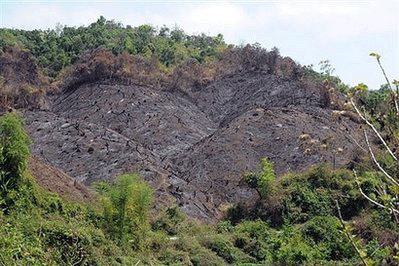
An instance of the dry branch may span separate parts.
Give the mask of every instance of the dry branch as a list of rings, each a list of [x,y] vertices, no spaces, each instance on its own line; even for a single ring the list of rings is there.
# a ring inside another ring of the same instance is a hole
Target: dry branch
[[[367,262],[365,261],[364,257],[358,248],[351,235],[346,228],[346,226],[343,220],[338,202],[336,199],[336,202],[339,218],[342,226],[347,238],[348,238],[352,246],[358,255],[361,260],[363,265],[366,266],[368,266]]]
[[[369,125],[373,130],[381,141],[392,157],[397,161],[398,161],[397,157],[394,155],[392,151],[387,144],[378,131],[371,122],[369,122],[365,115],[362,115],[361,113],[354,102],[352,98],[350,100],[357,113],[363,121],[365,121],[367,125]]]
[[[399,211],[398,210],[393,208],[389,208],[381,204],[367,196],[362,190],[360,185],[360,181],[359,181],[355,170],[353,170],[355,176],[359,189],[359,190],[364,197],[371,202],[377,206],[381,208],[388,209],[392,211],[394,213],[398,213],[399,215]]]
[[[366,131],[364,131],[366,142],[369,149],[369,151],[374,162],[380,170],[380,171],[384,173],[384,175],[396,185],[399,186],[399,183],[383,169],[376,159],[374,154],[371,148]]]

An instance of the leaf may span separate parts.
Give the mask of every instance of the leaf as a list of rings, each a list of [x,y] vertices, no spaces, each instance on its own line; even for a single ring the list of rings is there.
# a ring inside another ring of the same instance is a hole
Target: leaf
[[[361,91],[366,91],[368,90],[368,86],[363,83],[360,83],[354,87],[356,89],[354,90]]]
[[[378,61],[381,57],[378,53],[374,52],[373,52],[369,54],[370,56],[375,57]]]

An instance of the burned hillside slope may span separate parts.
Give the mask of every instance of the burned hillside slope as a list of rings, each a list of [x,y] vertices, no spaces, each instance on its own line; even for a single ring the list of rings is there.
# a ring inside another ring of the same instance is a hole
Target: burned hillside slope
[[[260,158],[269,157],[274,163],[276,172],[281,175],[289,171],[301,171],[316,163],[327,162],[339,166],[352,163],[360,153],[357,143],[362,143],[362,137],[357,133],[360,126],[348,112],[336,112],[330,105],[330,95],[326,88],[296,72],[298,66],[292,67],[295,71],[281,73],[277,70],[287,61],[281,60],[274,69],[242,69],[222,76],[201,86],[170,84],[166,87],[125,84],[116,79],[103,78],[69,87],[51,98],[52,104],[51,110],[31,110],[24,113],[28,130],[34,140],[33,153],[80,181],[88,185],[97,180],[110,179],[125,171],[137,171],[155,187],[160,201],[172,196],[189,215],[211,220],[219,215],[223,206],[240,202],[252,203],[257,200],[257,193],[239,182],[245,172],[258,170]]]
[[[247,111],[255,107],[267,107],[310,106],[327,108],[330,104],[329,93],[322,87],[318,87],[313,83],[305,83],[294,77],[289,78],[259,71],[257,72],[247,72],[231,74],[217,81],[201,90],[189,90],[189,95],[196,101],[194,102],[206,115],[210,119],[221,126],[227,125],[235,118]]]
[[[47,108],[48,104],[44,96],[44,91],[49,87],[47,79],[42,76],[36,63],[31,53],[14,48],[0,49],[0,112],[12,108]]]
[[[273,161],[276,173],[280,176],[285,173],[304,170],[311,165],[321,163],[338,166],[354,164],[362,151],[356,143],[362,136],[359,129],[359,125],[347,117],[336,117],[331,111],[318,107],[294,106],[287,108],[255,108],[248,111],[236,118],[227,125],[221,128],[212,135],[178,156],[171,158],[171,164],[175,166],[177,170],[174,174],[185,181],[178,184],[182,197],[180,204],[188,213],[199,213],[204,210],[216,215],[220,212],[220,208],[231,203],[244,202],[250,206],[257,200],[257,194],[249,190],[241,181],[242,176],[246,173],[259,171],[259,160],[266,157]],[[192,201],[201,203],[198,205],[191,205]]]

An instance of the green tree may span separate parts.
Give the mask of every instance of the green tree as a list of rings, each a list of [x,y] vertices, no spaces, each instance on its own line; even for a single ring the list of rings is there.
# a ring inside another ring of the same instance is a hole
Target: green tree
[[[249,185],[249,187],[256,189],[261,199],[266,199],[273,195],[276,190],[277,186],[276,176],[273,167],[273,163],[266,158],[261,159],[261,169],[262,169],[260,173],[251,173],[247,174],[243,177],[243,181]]]
[[[18,41],[16,36],[11,32],[7,30],[4,29],[0,29],[0,49],[10,46],[11,47],[16,46],[18,45]]]

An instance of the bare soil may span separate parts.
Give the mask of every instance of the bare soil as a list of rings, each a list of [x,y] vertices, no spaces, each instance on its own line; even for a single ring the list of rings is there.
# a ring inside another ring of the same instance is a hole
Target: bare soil
[[[40,186],[48,191],[54,192],[66,199],[74,201],[86,202],[91,201],[95,198],[95,194],[89,188],[82,184],[81,184],[59,169],[60,168],[53,167],[47,164],[40,158],[36,156],[32,156],[29,163],[28,167],[29,171],[33,176],[36,180]]]

